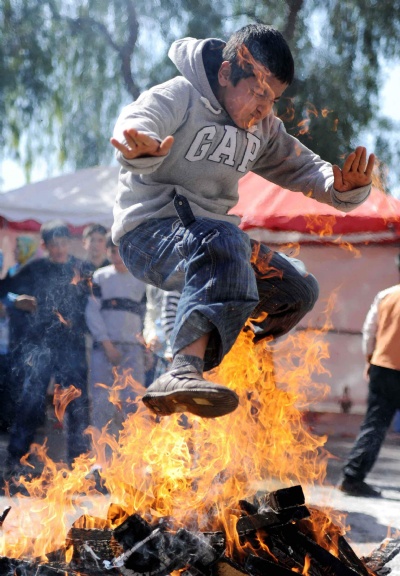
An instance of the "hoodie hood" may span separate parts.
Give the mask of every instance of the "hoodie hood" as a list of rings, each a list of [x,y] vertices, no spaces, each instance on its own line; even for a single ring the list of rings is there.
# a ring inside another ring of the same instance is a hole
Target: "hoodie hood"
[[[199,40],[188,37],[176,41],[171,46],[168,55],[179,71],[193,86],[209,104],[214,111],[218,114],[222,109],[221,105],[218,101],[211,87],[207,74],[203,57],[203,51],[205,46],[213,42],[217,43],[220,46],[225,44],[221,39],[207,39]]]

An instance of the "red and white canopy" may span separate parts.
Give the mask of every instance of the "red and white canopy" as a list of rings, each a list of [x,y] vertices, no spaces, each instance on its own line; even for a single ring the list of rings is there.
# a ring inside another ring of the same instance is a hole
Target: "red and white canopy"
[[[393,197],[385,194],[377,188],[373,188],[369,197],[363,204],[349,213],[343,213],[330,206],[306,197],[301,193],[291,192],[267,181],[253,173],[249,173],[240,181],[239,202],[232,212],[240,216],[242,220],[242,229],[249,231],[256,228],[273,232],[295,232],[304,235],[327,237],[340,235],[371,234],[394,240],[400,240],[400,201]]]
[[[302,194],[288,191],[250,172],[239,183],[239,202],[232,212],[242,217],[242,228],[262,240],[270,240],[267,235],[280,234],[286,237],[295,234],[298,239],[307,241],[345,235],[354,235],[374,241],[392,241],[400,239],[400,201],[374,188],[368,200],[355,210],[347,214],[308,198]],[[118,167],[99,166],[82,170],[28,185],[0,194],[0,217],[6,227],[27,231],[37,231],[42,223],[60,217],[77,230],[90,223],[96,222],[110,227],[113,219],[112,210],[117,191]]]

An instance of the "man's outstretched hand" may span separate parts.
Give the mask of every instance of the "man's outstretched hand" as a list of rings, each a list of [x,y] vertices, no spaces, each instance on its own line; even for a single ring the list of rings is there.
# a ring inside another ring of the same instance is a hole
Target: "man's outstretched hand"
[[[139,157],[150,156],[155,156],[155,157],[167,155],[174,142],[174,138],[172,136],[168,136],[161,142],[147,135],[132,128],[123,131],[126,142],[126,144],[114,138],[110,139],[111,144],[121,152],[126,159],[131,160]]]
[[[344,192],[370,184],[372,180],[372,175],[375,159],[374,154],[370,154],[367,163],[367,153],[366,148],[360,146],[346,158],[342,169],[336,165],[333,166],[334,180],[334,188],[339,192]]]

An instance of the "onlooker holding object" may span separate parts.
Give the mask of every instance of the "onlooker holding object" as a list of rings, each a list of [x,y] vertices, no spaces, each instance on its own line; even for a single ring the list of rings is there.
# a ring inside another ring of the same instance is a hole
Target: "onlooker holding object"
[[[43,246],[49,252],[47,257],[37,259],[23,266],[14,276],[5,278],[0,284],[1,291],[31,296],[31,304],[25,314],[26,329],[21,354],[24,361],[25,374],[22,391],[18,405],[18,417],[15,417],[11,430],[8,451],[6,476],[11,477],[19,473],[20,458],[28,452],[38,427],[42,423],[45,412],[47,390],[52,377],[63,391],[73,386],[76,392],[75,397],[66,407],[67,462],[71,465],[75,457],[87,451],[89,442],[84,432],[89,423],[89,409],[86,389],[87,371],[84,336],[85,328],[84,312],[87,299],[87,292],[83,283],[79,282],[78,273],[81,262],[69,254],[70,242],[70,233],[68,228],[62,221],[52,221],[42,226],[41,231]]]

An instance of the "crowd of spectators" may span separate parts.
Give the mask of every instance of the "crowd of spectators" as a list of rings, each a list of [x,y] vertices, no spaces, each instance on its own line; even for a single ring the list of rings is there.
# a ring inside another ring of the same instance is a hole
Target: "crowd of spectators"
[[[45,423],[48,397],[53,395],[66,405],[64,421],[67,466],[72,466],[74,459],[90,449],[90,435],[84,432],[90,424],[117,437],[125,418],[136,411],[135,398],[139,389],[151,381],[155,370],[161,372],[168,367],[168,333],[162,328],[162,293],[150,288],[129,274],[107,229],[99,224],[88,225],[83,231],[82,240],[85,257],[81,259],[71,254],[71,233],[66,223],[56,220],[41,226],[41,243],[30,235],[17,236],[14,256],[15,264],[7,270],[0,270],[0,430],[8,435],[7,459],[4,476],[7,482],[23,472],[25,460],[39,427]]]

